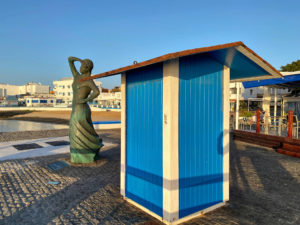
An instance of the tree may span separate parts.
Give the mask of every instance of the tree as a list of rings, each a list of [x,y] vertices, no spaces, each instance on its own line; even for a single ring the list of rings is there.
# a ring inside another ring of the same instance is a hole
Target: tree
[[[109,93],[109,89],[103,88],[102,87],[102,92],[105,93]]]
[[[289,72],[300,71],[300,60],[295,61],[291,62],[293,63],[287,64],[284,66],[282,66],[280,67],[282,72]]]
[[[111,88],[111,92],[121,92],[121,90],[119,86],[115,86],[112,90]]]

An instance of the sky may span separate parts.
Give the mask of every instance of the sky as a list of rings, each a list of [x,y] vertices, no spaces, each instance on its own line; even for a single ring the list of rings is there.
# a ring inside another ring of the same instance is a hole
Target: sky
[[[242,41],[254,51],[277,69],[286,64],[300,59],[300,15],[299,11],[300,1],[294,0],[275,0],[271,1],[259,0],[220,1],[214,0],[205,1],[199,0],[111,0],[107,1],[97,0],[78,1],[74,0],[19,0],[1,1],[0,14],[0,83],[5,83],[21,85],[31,81],[52,85],[53,80],[72,76],[68,64],[67,57],[72,56],[91,59],[94,63],[93,75],[121,67],[131,65],[135,60],[139,62],[165,54],[183,50],[238,41]],[[103,87],[112,88],[120,84],[120,75],[98,79],[103,82]]]

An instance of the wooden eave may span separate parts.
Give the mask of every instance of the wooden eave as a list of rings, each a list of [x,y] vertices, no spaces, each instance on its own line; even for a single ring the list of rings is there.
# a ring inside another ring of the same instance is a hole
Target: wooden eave
[[[240,42],[234,42],[226,44],[219,45],[207,47],[191,49],[167,54],[148,60],[142,62],[127,66],[116,69],[91,76],[86,78],[81,79],[80,81],[83,81],[93,79],[101,78],[123,73],[127,71],[139,68],[158,63],[162,62],[176,58],[192,55],[202,53],[214,51],[233,47],[240,47],[244,49],[247,53],[248,57],[251,61],[253,57],[254,57],[256,61],[259,61],[260,66],[261,66],[273,76],[271,77],[282,77],[281,73],[259,56],[252,50],[246,46],[243,42],[239,41]]]

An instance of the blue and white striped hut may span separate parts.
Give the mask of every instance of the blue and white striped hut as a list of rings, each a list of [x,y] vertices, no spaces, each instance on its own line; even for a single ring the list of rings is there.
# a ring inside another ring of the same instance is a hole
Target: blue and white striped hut
[[[121,74],[122,105],[121,158],[121,194],[131,203],[166,223],[179,223],[221,206],[229,199],[229,82],[253,80],[281,77],[280,73],[241,42],[227,44],[183,51],[165,55],[146,61],[97,75],[92,78]]]

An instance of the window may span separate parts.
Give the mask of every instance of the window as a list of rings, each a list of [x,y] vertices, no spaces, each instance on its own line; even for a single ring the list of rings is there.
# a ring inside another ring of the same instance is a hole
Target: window
[[[47,100],[40,100],[40,103],[47,103]]]
[[[68,96],[70,96],[70,92],[68,92]]]
[[[253,89],[250,89],[250,95],[253,95]]]
[[[32,103],[39,103],[39,100],[32,100]]]
[[[50,100],[51,103],[53,103],[53,100]]]
[[[69,90],[70,89],[70,85],[68,85]]]

